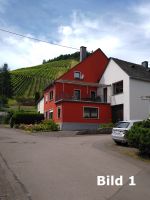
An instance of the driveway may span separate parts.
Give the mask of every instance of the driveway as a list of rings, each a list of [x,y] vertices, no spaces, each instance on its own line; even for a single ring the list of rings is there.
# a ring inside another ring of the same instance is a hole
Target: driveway
[[[95,200],[146,200],[150,199],[150,192],[149,188],[150,182],[150,163],[138,160],[121,153],[120,150],[113,142],[110,135],[77,136],[68,137],[36,136],[25,134],[24,132],[17,130],[4,128],[0,128],[0,185],[3,190],[0,190],[0,199],[15,200]],[[116,177],[123,176],[123,186],[97,186],[97,176],[110,176],[112,175]],[[129,177],[134,175],[136,186],[129,186]]]

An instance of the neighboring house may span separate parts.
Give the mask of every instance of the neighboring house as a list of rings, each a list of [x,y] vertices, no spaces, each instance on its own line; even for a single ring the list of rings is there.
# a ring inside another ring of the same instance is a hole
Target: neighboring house
[[[71,130],[92,129],[97,129],[100,123],[108,123],[112,121],[111,114],[111,106],[103,96],[104,95],[98,95],[97,92],[99,87],[103,87],[105,85],[99,85],[99,81],[105,70],[109,60],[105,54],[99,49],[86,58],[86,48],[81,46],[80,51],[80,60],[81,62],[74,67],[69,70],[69,71],[53,82],[44,90],[44,113],[46,119],[52,119],[60,125],[60,130]]]
[[[37,105],[37,111],[42,114],[44,114],[44,96],[43,96],[38,100]]]
[[[149,62],[145,61],[140,65],[139,65],[121,60],[114,58],[110,58],[109,62],[106,69],[101,78],[99,84],[104,85],[103,89],[102,87],[98,89],[98,95],[103,95],[107,101],[111,103],[112,112],[112,116],[113,122],[116,122],[120,120],[145,119],[149,117],[150,112],[150,101],[146,101],[142,100],[141,96],[149,96],[150,94],[150,68],[148,68],[148,63]]]

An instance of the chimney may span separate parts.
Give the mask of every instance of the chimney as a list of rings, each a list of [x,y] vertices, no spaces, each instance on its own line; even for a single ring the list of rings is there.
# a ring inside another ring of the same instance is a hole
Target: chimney
[[[80,62],[82,62],[86,57],[87,52],[86,51],[86,47],[82,46],[80,48]]]
[[[141,64],[143,67],[147,69],[148,67],[148,61],[143,61]]]

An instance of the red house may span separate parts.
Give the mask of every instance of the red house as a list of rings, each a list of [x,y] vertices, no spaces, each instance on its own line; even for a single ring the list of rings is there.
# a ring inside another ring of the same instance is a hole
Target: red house
[[[52,119],[60,125],[60,130],[71,130],[92,129],[97,129],[100,123],[107,123],[111,122],[111,108],[109,103],[107,103],[107,97],[97,96],[97,91],[100,86],[99,81],[108,63],[108,59],[104,53],[99,49],[86,58],[86,47],[80,47],[80,63],[71,69],[48,86],[44,91],[44,113],[46,119]]]

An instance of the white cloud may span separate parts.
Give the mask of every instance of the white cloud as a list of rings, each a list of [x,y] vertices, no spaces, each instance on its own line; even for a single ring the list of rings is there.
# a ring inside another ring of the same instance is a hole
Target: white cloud
[[[150,3],[144,3],[140,4],[134,7],[134,9],[133,9],[136,14],[137,14],[137,18],[139,19],[140,23],[139,22],[138,27],[146,38],[149,39],[150,37]]]
[[[7,62],[10,68],[12,69],[31,66],[37,65],[42,63],[43,59],[45,59],[47,60],[54,57],[59,55],[63,53],[68,53],[68,50],[61,47],[56,46],[49,44],[46,43],[33,41],[29,39],[25,38],[21,38],[10,36],[9,37],[5,37],[3,40],[3,45],[1,45],[0,62],[1,65],[6,62]]]
[[[149,56],[150,49],[148,39],[150,36],[150,19],[150,15],[147,9],[148,6],[142,5],[142,4],[132,8],[127,15],[131,15],[131,18],[114,13],[111,13],[111,15],[105,16],[100,15],[96,17],[92,17],[79,12],[73,12],[71,18],[71,22],[66,25],[62,24],[58,27],[58,31],[56,32],[57,38],[59,40],[58,44],[68,46],[79,48],[81,45],[86,46],[89,51],[94,50],[101,48],[108,57],[112,56],[131,61],[139,63],[144,60],[149,60],[150,54]],[[76,51],[74,50],[60,47],[45,43],[35,41],[24,38],[15,37],[11,35],[1,34],[0,37],[0,44],[1,48],[0,59],[0,64],[7,62],[11,68],[11,69],[21,67],[31,66],[36,65],[42,63],[43,59],[49,59],[57,56],[61,54],[72,53]],[[43,37],[43,41],[48,39]],[[33,37],[35,36],[27,35]]]
[[[78,47],[82,46],[82,45],[87,47],[89,51],[94,50],[95,50],[100,47],[102,50],[106,51],[110,50],[111,51],[116,48],[119,48],[121,44],[120,38],[118,38],[115,34],[111,34],[111,33],[107,27],[108,31],[109,32],[103,32],[101,31],[102,23],[101,25],[101,20],[97,19],[91,19],[85,16],[75,12],[73,15],[72,21],[70,25],[71,26],[65,26],[61,25],[60,29],[59,27],[59,32],[61,36],[61,40],[60,42],[63,46],[64,44],[69,46]]]
[[[142,3],[137,5],[133,8],[134,12],[135,12],[139,14],[140,15],[145,16],[149,16],[150,18],[150,11],[149,13],[150,9],[150,3]]]

